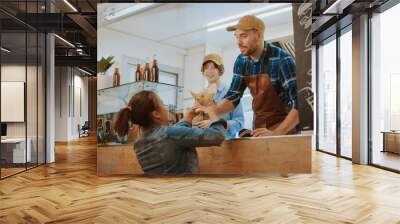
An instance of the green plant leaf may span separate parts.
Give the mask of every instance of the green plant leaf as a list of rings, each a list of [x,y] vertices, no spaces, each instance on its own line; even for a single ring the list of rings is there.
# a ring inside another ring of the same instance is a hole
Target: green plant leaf
[[[102,57],[97,63],[97,72],[101,74],[104,74],[115,62],[113,61],[114,57],[113,56],[109,56],[106,58]]]

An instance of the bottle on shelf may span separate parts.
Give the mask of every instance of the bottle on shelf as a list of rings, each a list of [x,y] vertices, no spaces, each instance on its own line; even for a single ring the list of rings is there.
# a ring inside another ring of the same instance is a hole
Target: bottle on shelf
[[[141,72],[140,81],[144,81],[146,79],[145,74],[145,70],[144,72],[145,67],[145,63],[141,65],[141,69],[140,70]]]
[[[151,72],[150,67],[149,58],[146,58],[146,61],[144,71],[144,76],[146,81],[151,81]]]
[[[140,81],[142,76],[141,73],[141,69],[140,64],[137,64],[136,66],[135,77],[135,81]]]
[[[121,77],[119,70],[118,66],[117,68],[116,66],[114,71],[113,78],[113,87],[121,85],[120,84],[120,75]]]
[[[159,70],[157,62],[156,55],[154,55],[153,58],[153,62],[151,70],[152,76],[152,81],[157,82],[158,82],[159,76]]]

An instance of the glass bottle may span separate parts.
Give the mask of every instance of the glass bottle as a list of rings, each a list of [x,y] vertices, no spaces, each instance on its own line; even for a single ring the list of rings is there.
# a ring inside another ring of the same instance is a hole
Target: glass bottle
[[[146,62],[145,66],[144,73],[145,80],[150,81],[151,81],[151,73],[149,60],[150,59],[146,58]]]
[[[141,79],[141,71],[140,64],[137,64],[136,66],[135,77],[135,81],[140,81]]]
[[[119,69],[117,66],[114,71],[113,78],[113,84],[114,88],[115,86],[119,86],[120,84],[120,74]]]
[[[146,76],[145,78],[145,72],[144,74],[145,70],[144,72],[145,66],[145,62],[141,67],[140,72],[141,76],[140,74],[140,81],[141,81],[145,80]]]
[[[159,76],[159,70],[157,62],[156,55],[154,55],[153,58],[153,62],[151,71],[152,75],[152,79],[154,79],[151,81],[158,82]]]

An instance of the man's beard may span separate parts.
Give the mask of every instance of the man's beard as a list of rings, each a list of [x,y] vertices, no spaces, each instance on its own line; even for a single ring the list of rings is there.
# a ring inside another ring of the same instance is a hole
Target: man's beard
[[[243,53],[243,55],[248,56],[250,56],[256,52],[256,48],[248,48],[248,52],[247,53]]]

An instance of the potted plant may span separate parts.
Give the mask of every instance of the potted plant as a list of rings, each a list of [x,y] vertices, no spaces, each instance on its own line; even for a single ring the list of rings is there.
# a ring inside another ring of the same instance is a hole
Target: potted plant
[[[114,57],[112,56],[110,56],[106,58],[102,57],[97,63],[97,73],[103,75],[104,75],[109,68],[116,62],[113,61]]]

